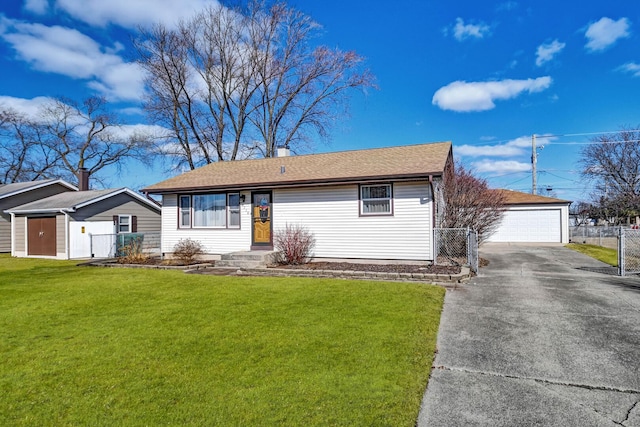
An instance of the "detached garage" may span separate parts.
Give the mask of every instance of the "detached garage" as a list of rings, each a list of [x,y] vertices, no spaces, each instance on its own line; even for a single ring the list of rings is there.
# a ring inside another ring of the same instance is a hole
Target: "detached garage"
[[[500,224],[494,233],[488,238],[486,242],[533,243],[568,243],[569,209],[570,201],[508,190],[497,190],[504,194],[507,209]]]
[[[62,259],[101,257],[109,257],[112,238],[108,239],[106,251],[101,247],[92,247],[91,235],[106,235],[110,237],[119,234],[160,232],[160,207],[154,202],[126,188],[119,189],[72,191],[58,194],[9,209],[4,212],[11,215],[11,255],[18,257],[44,257]]]

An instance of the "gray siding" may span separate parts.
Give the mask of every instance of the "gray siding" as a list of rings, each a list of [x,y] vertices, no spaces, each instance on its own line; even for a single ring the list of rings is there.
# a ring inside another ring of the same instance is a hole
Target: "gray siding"
[[[65,221],[65,214],[57,214],[56,217],[56,250],[57,254],[62,255],[66,255],[66,244]]]
[[[160,212],[155,210],[126,194],[120,194],[115,196],[80,209],[76,212],[71,214],[73,221],[112,221],[114,215],[133,215],[137,216],[137,232],[159,232],[161,229],[161,221]]]
[[[25,252],[26,248],[26,217],[22,216],[16,216],[15,221],[16,219],[15,230],[15,245],[16,243],[15,252]]]
[[[9,220],[2,216],[0,219],[0,252],[9,252],[11,249],[11,225]]]
[[[0,252],[9,252],[11,248],[10,225],[5,225],[11,222],[11,215],[3,213],[5,210],[57,194],[68,191],[73,191],[59,184],[53,184],[42,188],[28,191],[6,198],[0,199]]]

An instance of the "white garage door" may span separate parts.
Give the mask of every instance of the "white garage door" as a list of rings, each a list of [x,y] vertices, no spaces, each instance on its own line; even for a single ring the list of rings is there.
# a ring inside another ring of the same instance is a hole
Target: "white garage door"
[[[533,210],[509,210],[505,212],[501,223],[497,230],[488,240],[491,242],[535,242],[539,243],[548,242],[561,242],[561,209],[541,210]]]

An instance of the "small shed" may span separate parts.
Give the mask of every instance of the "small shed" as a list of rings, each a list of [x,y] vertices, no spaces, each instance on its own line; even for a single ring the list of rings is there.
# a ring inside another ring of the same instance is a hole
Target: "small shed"
[[[0,184],[0,252],[11,252],[11,216],[5,210],[34,201],[42,199],[56,194],[73,191],[77,191],[76,187],[60,179],[49,179],[33,181],[4,184]]]
[[[97,256],[91,245],[91,235],[115,235],[119,234],[160,232],[161,224],[160,213],[161,209],[158,204],[127,188],[79,191],[63,193],[25,204],[6,210],[11,217],[11,255],[18,257],[41,257],[62,259],[85,258]]]
[[[509,190],[498,190],[504,195],[506,210],[500,224],[492,235],[488,238],[486,242],[521,243],[569,243],[569,207],[571,201]]]

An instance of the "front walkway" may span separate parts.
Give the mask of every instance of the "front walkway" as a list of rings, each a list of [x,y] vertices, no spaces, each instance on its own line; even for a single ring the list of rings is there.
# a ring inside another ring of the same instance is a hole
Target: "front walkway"
[[[488,245],[481,255],[492,263],[469,283],[447,292],[438,339],[438,351],[417,424],[424,426],[640,426],[640,278],[634,277],[622,278],[590,271],[605,266],[599,262],[563,247],[540,247]]]

